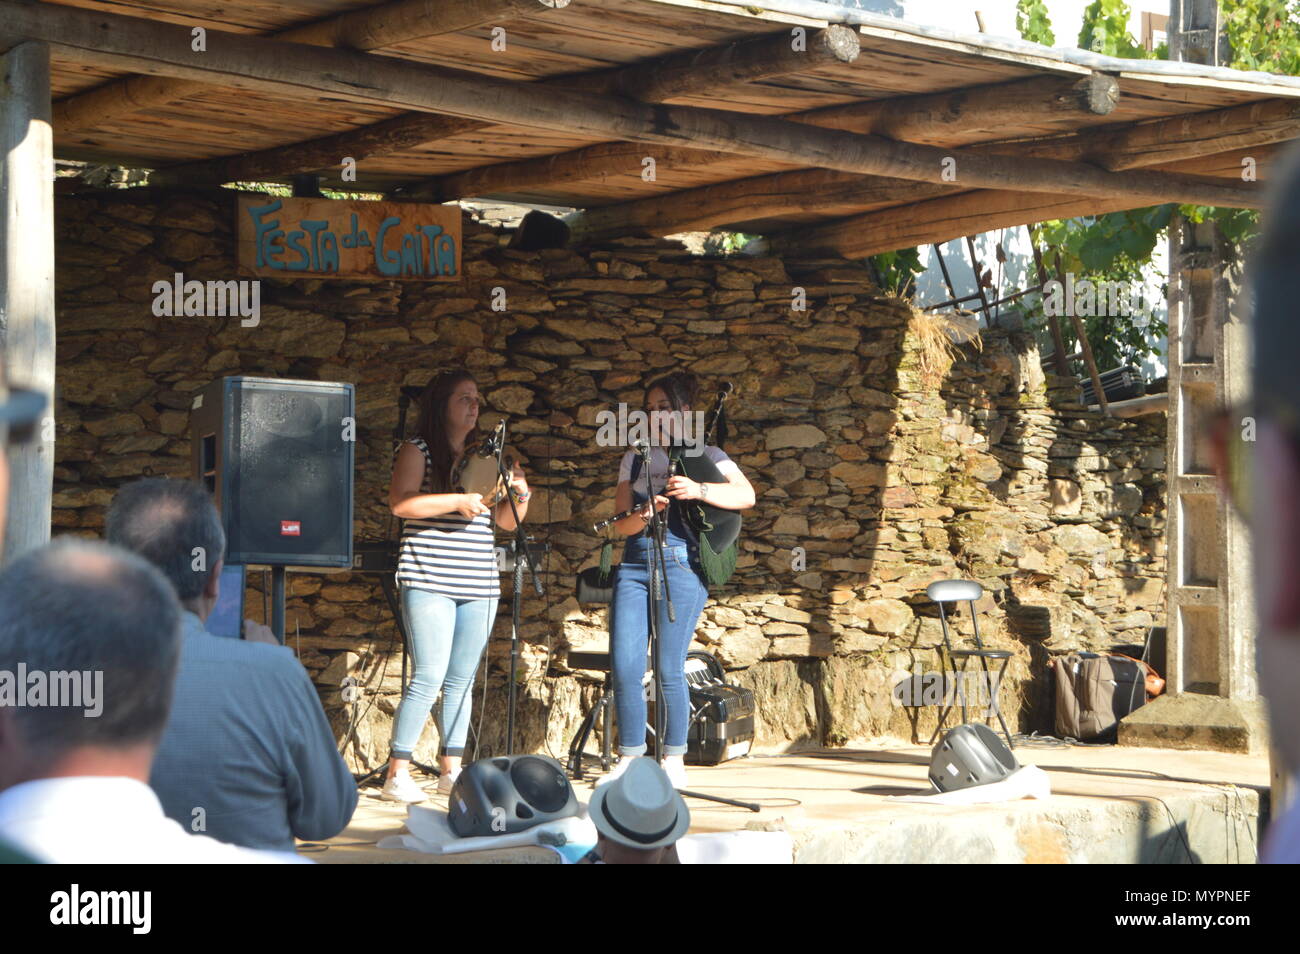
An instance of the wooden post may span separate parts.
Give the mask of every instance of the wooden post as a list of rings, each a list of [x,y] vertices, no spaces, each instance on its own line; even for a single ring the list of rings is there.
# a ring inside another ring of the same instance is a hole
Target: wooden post
[[[1212,219],[1196,224],[1175,213],[1170,222],[1168,314],[1167,556],[1165,694],[1121,720],[1118,735],[1119,744],[1264,752],[1269,735],[1256,677],[1253,575],[1247,529],[1217,483],[1203,421],[1219,407],[1234,406],[1247,397],[1250,381],[1246,334],[1248,302],[1241,265]],[[1171,59],[1211,66],[1221,65],[1227,49],[1216,0],[1171,0],[1169,31]],[[1281,801],[1280,779],[1275,775],[1274,799]]]
[[[30,442],[7,450],[10,475],[7,529],[0,560],[8,561],[50,540],[53,458],[52,402],[55,366],[53,167],[49,49],[45,43],[26,42],[0,56],[0,250],[0,353],[8,383],[43,392],[50,410]]]
[[[1054,347],[1054,364],[1057,374],[1064,377],[1070,374],[1065,348],[1064,340],[1058,317],[1053,314],[1046,315]],[[1033,226],[1029,226],[1032,250],[1040,286],[1045,287],[1047,283],[1047,277],[1040,252],[1032,233]]]

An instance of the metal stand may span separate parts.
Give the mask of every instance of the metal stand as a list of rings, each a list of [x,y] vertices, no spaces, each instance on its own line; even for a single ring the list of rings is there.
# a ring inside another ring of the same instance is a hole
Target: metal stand
[[[526,562],[532,577],[536,593],[540,597],[544,592],[522,525],[513,495],[507,489],[506,498],[515,521],[511,625],[511,633],[506,744],[506,755],[514,754],[514,730],[516,705],[517,667],[519,649],[518,630],[520,614],[524,562]],[[497,466],[500,479],[509,487],[510,475],[505,472],[503,451],[505,444],[503,428],[501,445],[497,448]],[[519,559],[522,553],[523,562]]]

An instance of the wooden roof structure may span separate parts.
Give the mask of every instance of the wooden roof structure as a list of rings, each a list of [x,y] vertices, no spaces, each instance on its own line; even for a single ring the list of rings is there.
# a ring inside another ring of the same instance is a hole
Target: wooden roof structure
[[[1260,207],[1269,164],[1285,142],[1300,136],[1300,81],[1293,78],[1151,61],[1118,60],[975,35],[947,33],[810,0],[222,0],[55,0],[43,3],[0,0],[0,51],[26,39],[49,43],[55,156],[152,169],[151,183],[200,186],[239,180],[286,181],[294,174],[319,173],[326,185],[432,202],[484,198],[575,208],[574,238],[590,239],[728,227],[856,257],[1013,225],[1173,201],[1232,207]],[[356,182],[339,180],[345,157],[356,160]]]

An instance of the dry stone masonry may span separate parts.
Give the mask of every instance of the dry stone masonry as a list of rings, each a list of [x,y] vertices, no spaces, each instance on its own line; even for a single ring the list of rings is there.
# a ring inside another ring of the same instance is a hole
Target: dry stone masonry
[[[385,503],[399,387],[424,384],[440,366],[463,364],[476,374],[486,400],[485,423],[504,414],[535,491],[529,522],[536,537],[550,542],[545,599],[524,595],[519,736],[525,749],[559,753],[598,691],[601,674],[569,669],[571,648],[605,648],[606,611],[577,604],[573,574],[598,559],[590,523],[611,514],[619,448],[598,446],[596,414],[623,401],[639,408],[645,381],[672,368],[686,367],[702,377],[706,393],[725,379],[735,384],[727,449],[755,483],[759,504],[746,516],[739,571],[706,608],[697,636],[759,699],[762,745],[836,744],[881,735],[928,738],[937,713],[892,705],[891,688],[906,672],[937,667],[938,616],[923,594],[929,581],[961,575],[981,581],[980,632],[988,644],[1015,651],[1001,700],[1012,728],[1051,731],[1051,654],[1142,641],[1150,627],[1163,625],[1164,418],[1108,419],[1079,405],[1077,381],[1044,376],[1032,335],[1010,326],[987,329],[950,364],[926,350],[935,330],[905,302],[878,293],[862,265],[834,258],[704,257],[666,241],[628,240],[592,249],[521,252],[507,248],[510,233],[467,221],[461,283],[263,280],[260,323],[245,328],[238,317],[159,317],[150,308],[154,281],[235,279],[234,193],[129,189],[60,198],[58,206],[59,350],[55,532],[99,534],[115,487],[142,475],[190,476],[189,409],[193,394],[217,376],[240,374],[355,382],[358,411],[355,537],[381,539],[391,526]],[[384,759],[402,676],[394,623],[376,577],[348,572],[295,572],[289,577],[288,629],[356,768]],[[502,749],[509,601],[504,595],[490,650],[491,664],[474,698],[484,754]],[[261,573],[250,572],[249,615],[262,619]],[[358,703],[344,703],[339,687],[350,675],[366,689]],[[416,757],[429,757],[437,738],[430,727]],[[971,631],[964,606],[957,630]]]

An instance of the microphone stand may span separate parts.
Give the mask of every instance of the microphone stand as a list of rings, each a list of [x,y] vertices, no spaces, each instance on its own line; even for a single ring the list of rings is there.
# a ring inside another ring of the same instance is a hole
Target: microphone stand
[[[655,702],[654,737],[655,748],[654,757],[657,763],[662,763],[665,714],[659,659],[660,634],[659,629],[659,608],[664,604],[670,622],[675,622],[675,610],[666,571],[665,544],[666,521],[657,508],[651,478],[651,449],[648,443],[637,448],[641,455],[650,518],[646,530],[652,542],[649,548],[647,600],[649,642]]]
[[[505,426],[503,420],[500,431],[500,441],[496,449],[496,458],[499,477],[507,488],[505,498],[508,502],[515,522],[511,625],[511,639],[507,712],[506,755],[514,754],[514,730],[516,703],[517,666],[519,651],[518,629],[520,620],[524,562],[520,560],[520,555],[527,564],[538,596],[542,596],[544,591],[533,557],[530,551],[514,497],[509,491],[510,475],[506,473],[504,464]]]

